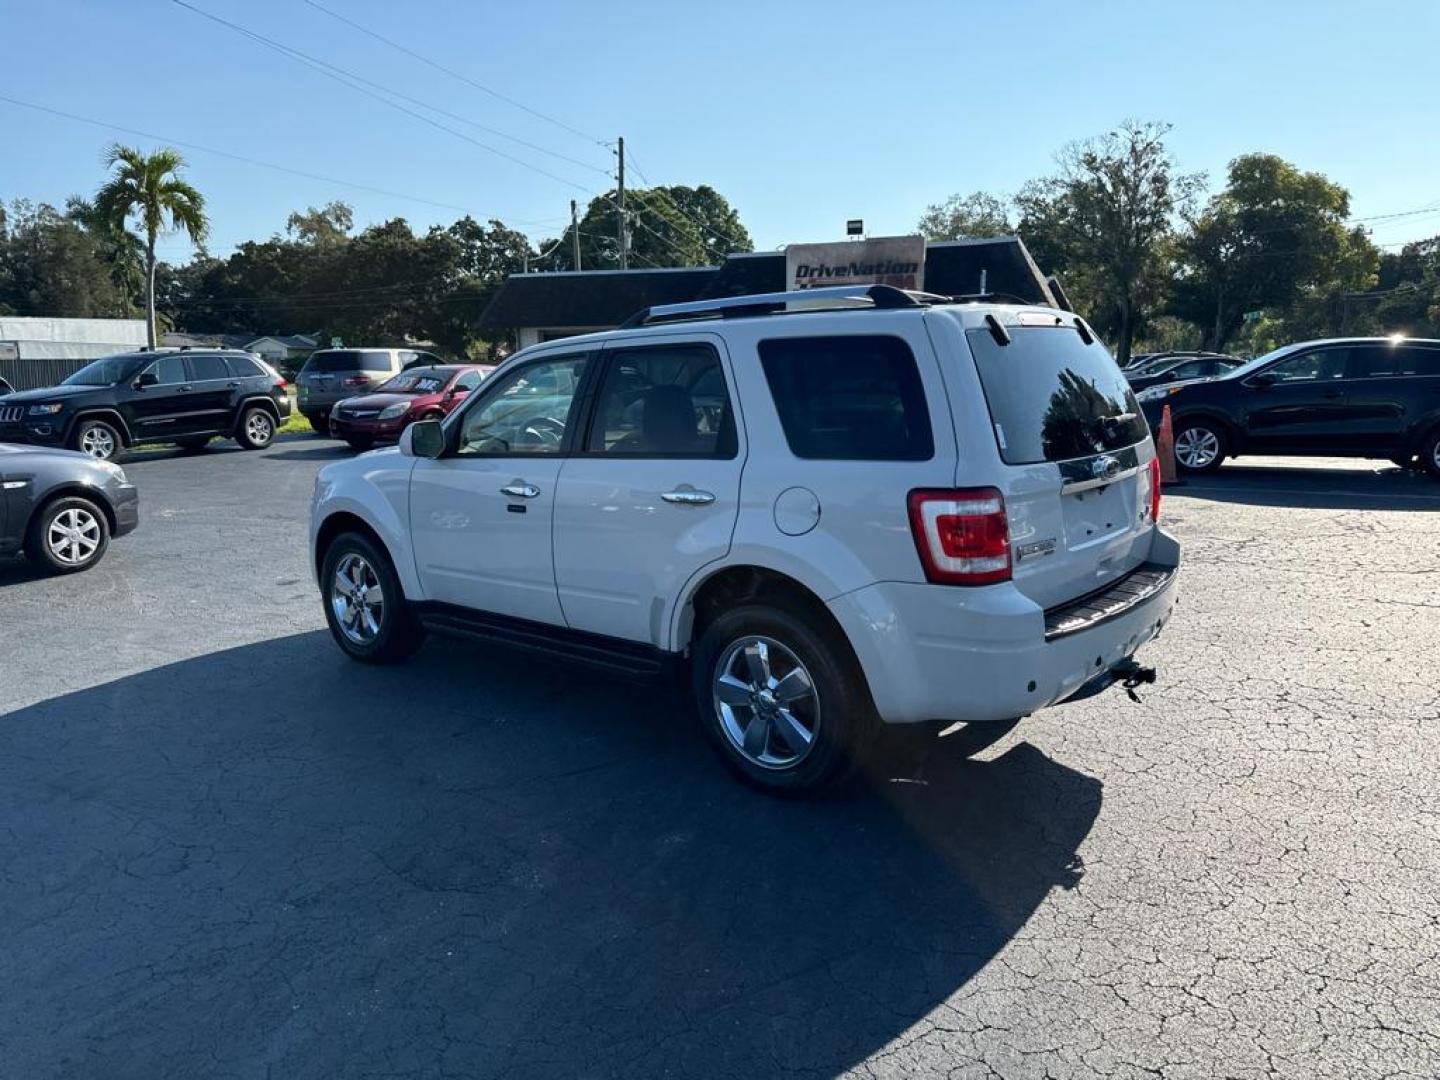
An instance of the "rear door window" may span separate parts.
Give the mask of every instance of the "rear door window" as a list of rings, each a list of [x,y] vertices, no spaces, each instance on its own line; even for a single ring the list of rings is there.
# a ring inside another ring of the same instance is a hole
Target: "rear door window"
[[[160,357],[150,369],[155,374],[158,385],[173,385],[182,384],[189,381],[186,373],[184,357],[178,354],[174,354]]]
[[[1011,465],[1061,461],[1119,450],[1143,441],[1150,433],[1129,385],[1107,350],[1097,340],[1087,345],[1073,327],[1008,327],[1010,344],[1000,345],[986,328],[965,332],[977,367],[1002,460]]]
[[[924,390],[913,353],[902,339],[890,336],[850,335],[843,336],[771,339],[758,344],[761,361],[789,447],[797,458],[819,460],[921,461],[933,458],[934,445]]]
[[[1416,346],[1376,344],[1354,350],[1359,354],[1358,372],[1364,377],[1388,377],[1412,375],[1440,375],[1440,349],[1432,349]]]
[[[726,382],[716,351],[704,343],[617,350],[609,355],[586,450],[595,454],[644,457],[694,457],[733,458],[739,450]]]

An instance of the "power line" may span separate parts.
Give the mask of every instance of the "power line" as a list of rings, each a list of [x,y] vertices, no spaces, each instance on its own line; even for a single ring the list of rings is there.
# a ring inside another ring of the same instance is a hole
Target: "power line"
[[[429,205],[468,214],[473,212],[466,207],[314,173],[275,163],[253,158],[227,151],[103,121],[0,94],[0,100],[10,104],[93,126],[174,145],[198,152],[210,154],[292,175],[354,189]]]
[[[329,78],[433,127],[566,186],[589,193],[584,186],[441,123],[390,98],[386,94],[405,100],[416,101],[412,98],[302,52],[289,46],[194,6],[186,0],[171,0],[175,4],[301,63]],[[443,112],[423,102],[417,102],[421,107]]]
[[[425,56],[320,4],[314,0],[304,0],[308,5],[414,59],[446,74],[514,107],[600,146],[609,147],[609,143],[529,106],[499,91],[480,83]]]

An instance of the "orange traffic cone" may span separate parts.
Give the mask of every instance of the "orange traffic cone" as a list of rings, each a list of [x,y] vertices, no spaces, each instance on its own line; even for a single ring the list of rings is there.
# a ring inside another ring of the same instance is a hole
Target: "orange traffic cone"
[[[1177,483],[1173,427],[1170,407],[1167,403],[1163,408],[1158,440],[1157,453],[1160,463],[1161,485]]]

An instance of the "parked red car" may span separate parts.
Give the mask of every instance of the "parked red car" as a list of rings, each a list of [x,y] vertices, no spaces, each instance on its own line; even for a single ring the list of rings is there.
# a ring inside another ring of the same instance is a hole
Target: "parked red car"
[[[442,418],[459,405],[470,391],[477,388],[494,367],[475,365],[444,365],[409,368],[382,384],[372,393],[343,400],[334,407],[330,416],[331,433],[358,450],[369,449],[377,443],[397,440],[405,427],[417,420]]]

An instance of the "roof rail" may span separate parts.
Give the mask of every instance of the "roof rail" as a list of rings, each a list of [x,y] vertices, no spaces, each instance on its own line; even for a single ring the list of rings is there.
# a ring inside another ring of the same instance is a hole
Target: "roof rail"
[[[629,329],[653,324],[711,317],[731,318],[775,313],[793,302],[835,301],[838,306],[847,306],[844,302],[867,302],[875,309],[914,308],[938,302],[948,302],[948,298],[940,295],[902,290],[893,286],[878,284],[824,287],[794,291],[747,295],[649,307],[636,311],[618,329]]]

